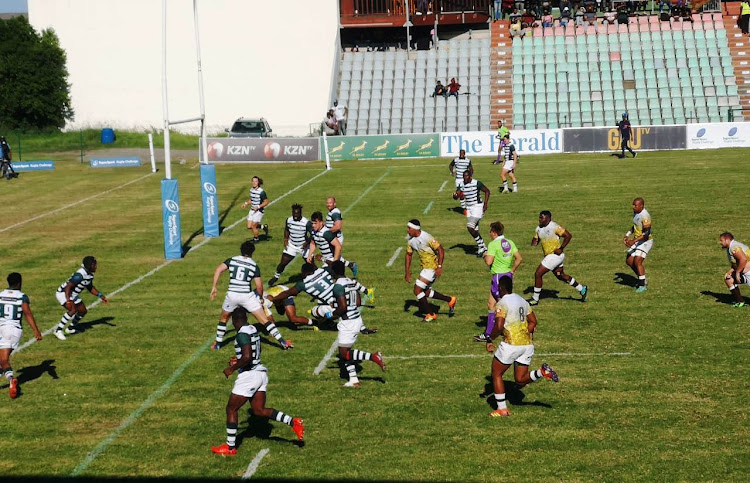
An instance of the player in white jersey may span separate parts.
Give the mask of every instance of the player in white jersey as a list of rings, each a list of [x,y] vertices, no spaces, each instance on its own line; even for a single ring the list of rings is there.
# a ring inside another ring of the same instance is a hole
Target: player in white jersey
[[[257,243],[259,240],[259,229],[263,229],[267,238],[268,233],[268,224],[261,225],[264,214],[264,209],[270,202],[264,189],[262,188],[263,182],[262,178],[253,175],[252,182],[252,186],[249,192],[249,199],[242,204],[240,208],[244,209],[250,206],[250,210],[247,217],[247,228],[253,231],[253,241]]]
[[[213,453],[225,456],[233,456],[237,454],[236,441],[239,419],[239,411],[249,399],[251,405],[252,413],[256,416],[265,418],[286,424],[291,427],[300,442],[304,439],[304,429],[303,420],[284,413],[273,408],[267,408],[265,404],[268,381],[267,369],[261,362],[261,341],[258,332],[252,325],[248,325],[246,315],[242,309],[238,309],[232,316],[233,324],[237,333],[234,344],[235,350],[235,356],[230,358],[228,367],[223,370],[223,374],[228,378],[237,370],[238,374],[226,407],[226,443],[218,446],[210,447]]]
[[[463,173],[468,170],[473,176],[474,170],[470,159],[466,157],[466,152],[462,148],[459,152],[459,156],[451,161],[449,165],[449,170],[451,174],[455,179],[455,189],[457,189],[463,180]],[[465,198],[459,198],[465,217],[467,213]]]
[[[405,257],[405,279],[406,283],[411,283],[411,266],[413,253],[417,252],[422,269],[414,285],[414,293],[416,297],[420,312],[423,316],[423,322],[431,322],[438,318],[428,301],[428,297],[448,302],[449,310],[449,317],[453,317],[457,300],[456,296],[447,296],[435,291],[432,286],[437,279],[443,272],[444,250],[440,243],[431,235],[425,231],[422,231],[420,221],[412,218],[407,224],[407,231],[408,239]]]
[[[343,387],[359,387],[359,380],[357,376],[356,361],[370,360],[380,366],[382,370],[386,370],[382,355],[380,351],[373,353],[352,349],[363,326],[363,322],[359,308],[361,304],[360,292],[358,288],[359,284],[354,280],[345,277],[345,266],[343,262],[337,261],[330,266],[336,280],[332,291],[336,302],[336,308],[333,314],[333,318],[341,318],[337,324],[338,334],[337,341],[338,345],[339,357],[346,369],[349,376],[348,382]]]
[[[273,286],[278,280],[288,264],[290,263],[298,256],[306,257],[306,252],[310,242],[312,229],[312,225],[310,221],[302,215],[302,205],[298,204],[293,204],[291,210],[292,215],[286,220],[283,243],[284,249],[281,256],[281,260],[274,275],[268,282],[268,286]]]
[[[730,264],[731,268],[724,276],[724,280],[735,300],[732,306],[739,308],[744,307],[746,304],[740,292],[739,285],[746,284],[750,288],[750,248],[746,245],[734,239],[733,235],[729,232],[725,232],[720,235],[719,240],[720,246],[726,250],[728,260]]]
[[[60,322],[53,333],[59,340],[66,340],[65,334],[73,334],[77,332],[77,324],[87,313],[87,309],[84,303],[79,297],[84,289],[88,290],[91,294],[101,299],[108,306],[108,299],[104,294],[95,288],[93,284],[94,274],[98,267],[97,259],[93,256],[87,256],[83,259],[81,268],[72,274],[70,278],[59,286],[55,295],[58,303],[66,309],[66,313],[62,317]],[[66,328],[69,323],[71,324]]]
[[[623,239],[624,244],[629,248],[626,257],[626,263],[634,272],[638,278],[636,293],[641,293],[647,291],[647,284],[645,270],[643,263],[646,257],[653,245],[651,216],[645,208],[645,204],[644,199],[639,197],[633,201],[633,220],[631,229],[625,235]]]
[[[350,268],[354,277],[358,276],[358,263],[346,260],[342,256],[342,245],[335,233],[326,228],[322,213],[318,211],[311,214],[312,234],[312,239],[310,243],[307,258],[307,263],[312,263],[314,256],[315,249],[318,248],[321,253],[318,259],[329,265],[335,261],[340,260],[344,262],[345,266]]]
[[[36,340],[42,340],[42,335],[37,326],[30,308],[30,302],[28,296],[22,292],[22,278],[21,274],[14,272],[8,275],[7,280],[9,288],[0,292],[0,370],[9,383],[9,394],[11,399],[17,398],[19,394],[19,382],[15,376],[9,360],[12,352],[18,347],[23,334],[21,319],[24,317],[34,333]]]
[[[503,160],[503,164],[501,172],[501,180],[503,181],[503,185],[499,192],[504,193],[509,193],[507,178],[509,176],[513,183],[512,188],[514,192],[518,192],[518,186],[515,174],[515,170],[519,158],[517,150],[514,144],[510,138],[510,134],[508,132],[501,142],[500,152]]]
[[[489,337],[486,347],[489,352],[494,352],[491,370],[494,393],[497,409],[489,413],[489,417],[506,417],[510,415],[507,407],[503,375],[513,364],[514,368],[514,378],[517,384],[522,386],[536,381],[544,377],[555,382],[559,381],[558,375],[546,362],[537,370],[529,372],[529,368],[534,353],[533,336],[537,323],[536,316],[527,302],[520,296],[513,293],[513,280],[509,277],[503,277],[498,282],[500,298],[497,305],[496,314],[496,324]],[[491,342],[502,334],[504,338],[497,347]]]
[[[241,255],[230,258],[218,265],[213,276],[213,283],[210,295],[210,300],[214,300],[218,292],[217,287],[220,276],[226,271],[230,272],[229,287],[225,297],[216,333],[216,338],[211,347],[212,351],[220,349],[226,332],[226,324],[231,314],[238,307],[242,307],[254,316],[257,321],[262,324],[267,332],[275,338],[284,350],[293,348],[292,342],[283,338],[273,322],[268,320],[262,305],[263,289],[260,268],[252,258],[255,248],[254,242],[247,240],[240,247]]]
[[[490,191],[481,181],[472,179],[472,174],[468,171],[464,171],[463,176],[463,180],[458,186],[454,194],[454,198],[461,199],[465,199],[467,211],[466,215],[467,219],[467,231],[472,235],[478,248],[477,257],[482,258],[486,252],[487,248],[479,231],[479,223],[488,209],[490,196]],[[481,194],[485,195],[483,200]]]
[[[534,236],[531,242],[531,246],[542,245],[544,257],[536,271],[533,296],[529,302],[532,306],[538,304],[543,284],[543,276],[551,270],[557,279],[575,288],[581,295],[583,303],[587,300],[588,287],[576,281],[574,277],[564,273],[564,266],[565,255],[563,251],[572,239],[571,233],[563,227],[552,221],[551,211],[545,210],[539,213],[539,223],[535,230]]]

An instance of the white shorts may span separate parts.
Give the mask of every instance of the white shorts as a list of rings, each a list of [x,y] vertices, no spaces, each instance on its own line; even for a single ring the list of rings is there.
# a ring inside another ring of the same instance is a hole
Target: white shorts
[[[253,313],[262,310],[261,302],[255,293],[243,293],[227,292],[221,309],[230,313],[240,306],[246,309],[249,313]]]
[[[484,217],[483,206],[481,203],[473,206],[467,207],[467,227],[477,230],[480,220]]]
[[[564,262],[565,257],[564,253],[557,255],[553,253],[545,256],[541,262],[541,265],[551,271],[552,271],[559,267],[562,267]]]
[[[0,349],[10,349],[14,350],[18,348],[21,339],[23,334],[23,330],[17,327],[10,325],[2,325],[0,328]]]
[[[265,213],[259,210],[257,211],[250,210],[247,217],[247,221],[248,221],[260,224],[263,218],[264,214]]]
[[[418,277],[428,281],[428,285],[430,285],[434,282],[436,277],[434,269],[422,269]]]
[[[263,370],[252,370],[240,373],[239,373],[232,389],[231,393],[241,396],[252,398],[257,391],[266,392],[267,390],[268,379],[267,372]]]
[[[645,259],[647,256],[653,245],[653,239],[651,239],[637,246],[630,247],[630,248],[627,254],[629,258],[631,256],[636,256]]]
[[[463,181],[463,180],[462,176],[461,178],[456,178],[455,181],[455,188],[458,189],[460,185]]]
[[[520,365],[529,366],[531,363],[532,357],[534,353],[534,345],[512,345],[505,342],[501,342],[494,355],[495,358],[505,365],[512,365],[514,362]]]
[[[303,256],[305,251],[303,248],[294,246],[289,244],[287,244],[283,252],[283,253],[288,255],[292,257]]]
[[[349,348],[353,346],[357,339],[361,328],[363,325],[363,321],[361,317],[360,318],[345,320],[340,320],[337,325],[338,332],[337,343],[339,347],[345,347]]]
[[[515,161],[513,160],[508,160],[504,162],[502,168],[510,172],[514,170],[515,166]]]
[[[66,299],[65,294],[64,292],[56,292],[55,296],[57,300],[61,306],[65,306]],[[74,303],[76,305],[81,304],[84,302],[78,297],[73,298],[75,299],[71,299]]]

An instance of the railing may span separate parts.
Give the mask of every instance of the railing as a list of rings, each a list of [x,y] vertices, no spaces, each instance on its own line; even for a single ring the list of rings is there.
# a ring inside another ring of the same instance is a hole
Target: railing
[[[433,13],[489,12],[490,6],[494,0],[408,0],[408,5],[411,16],[418,12],[427,13],[428,10]],[[353,4],[353,10],[355,15],[405,15],[405,10],[406,0],[340,0],[342,7],[342,13],[348,10],[344,8],[344,3]]]

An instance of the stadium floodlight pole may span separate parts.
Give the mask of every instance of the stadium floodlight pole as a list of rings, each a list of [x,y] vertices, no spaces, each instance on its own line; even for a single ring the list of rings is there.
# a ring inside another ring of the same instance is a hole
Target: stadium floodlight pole
[[[201,162],[204,164],[208,164],[205,117],[204,89],[203,85],[202,68],[199,29],[199,20],[197,4],[198,0],[193,0],[195,38],[196,48],[198,82],[201,126]]]

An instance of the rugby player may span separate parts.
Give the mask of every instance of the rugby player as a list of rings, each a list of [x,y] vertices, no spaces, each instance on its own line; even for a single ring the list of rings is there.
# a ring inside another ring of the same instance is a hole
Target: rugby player
[[[210,349],[215,350],[220,349],[226,332],[226,324],[231,314],[238,307],[242,307],[254,316],[257,321],[262,324],[267,332],[275,338],[284,350],[293,348],[292,341],[284,339],[273,322],[269,321],[262,306],[263,292],[263,286],[260,268],[252,258],[255,248],[253,241],[247,240],[240,247],[241,254],[226,260],[217,266],[213,278],[213,283],[210,295],[210,300],[214,300],[217,294],[217,284],[222,274],[226,271],[230,271],[229,286],[223,304],[219,322],[217,326],[216,338]]]
[[[509,277],[502,277],[498,283],[500,298],[497,309],[496,324],[486,345],[488,352],[495,351],[491,367],[492,380],[497,409],[489,413],[489,417],[506,417],[510,415],[507,405],[503,377],[504,373],[513,365],[514,369],[514,379],[517,384],[524,385],[537,381],[543,377],[556,382],[560,381],[557,374],[546,362],[537,370],[529,372],[529,367],[534,353],[533,336],[537,323],[536,317],[528,303],[520,296],[513,293],[513,280]],[[504,338],[497,347],[491,342],[502,333]]]
[[[320,258],[327,266],[335,261],[340,260],[351,269],[354,277],[358,276],[358,266],[356,262],[348,261],[341,256],[342,246],[341,242],[335,234],[326,228],[322,213],[318,211],[311,214],[312,236],[307,257],[307,262],[312,263],[314,256],[314,252],[316,247],[320,250],[321,254]]]
[[[53,333],[59,340],[66,340],[65,334],[72,334],[76,333],[76,325],[87,313],[87,309],[84,303],[79,296],[82,291],[86,289],[93,295],[101,299],[108,306],[108,299],[104,294],[95,288],[93,284],[94,275],[98,265],[95,256],[87,256],[83,259],[81,268],[72,274],[67,281],[62,283],[58,288],[56,294],[56,298],[60,305],[66,309],[66,313],[62,317],[60,322]],[[70,327],[66,327],[70,322]]]
[[[721,247],[725,249],[731,268],[724,276],[724,280],[731,293],[734,297],[735,301],[731,306],[740,308],[746,305],[740,291],[739,285],[745,284],[750,287],[750,263],[747,262],[750,257],[750,248],[746,245],[734,239],[733,235],[729,232],[725,232],[720,235],[719,240]]]
[[[537,246],[541,241],[544,257],[535,273],[535,281],[532,299],[528,302],[532,305],[538,304],[543,284],[543,277],[547,272],[552,271],[557,279],[575,288],[581,295],[583,303],[587,300],[588,290],[586,285],[581,284],[574,278],[564,272],[565,253],[563,251],[573,237],[570,232],[552,220],[551,211],[545,210],[539,213],[539,223],[536,228],[534,236],[531,242],[531,246]]]
[[[501,178],[503,182],[503,186],[500,190],[501,193],[509,193],[507,178],[509,176],[513,183],[512,188],[514,192],[518,192],[518,186],[514,171],[519,158],[517,150],[508,133],[502,140],[500,149],[502,153],[503,164],[501,172]]]
[[[326,201],[326,206],[328,210],[325,222],[325,227],[335,234],[343,248],[344,240],[344,236],[342,231],[343,227],[343,216],[341,212],[337,207],[337,203],[335,197],[328,197]]]
[[[245,312],[240,308],[232,313],[232,319],[237,335],[234,342],[235,356],[230,359],[228,367],[223,370],[225,377],[229,378],[233,372],[238,371],[238,375],[236,379],[226,407],[226,428],[227,438],[225,444],[211,447],[213,453],[226,456],[233,456],[237,455],[236,441],[239,418],[239,411],[249,399],[253,415],[284,423],[291,427],[299,441],[303,440],[305,430],[303,420],[272,408],[265,407],[268,380],[267,369],[261,362],[261,340],[256,328],[248,324]]]
[[[639,197],[633,201],[633,215],[632,227],[625,235],[623,239],[624,244],[629,248],[626,257],[626,263],[631,268],[638,278],[636,293],[644,293],[647,289],[647,283],[645,271],[643,263],[653,245],[651,216],[645,208],[645,204],[644,199]]]
[[[305,251],[309,243],[312,230],[312,224],[308,219],[302,216],[302,205],[298,204],[293,204],[291,208],[291,216],[287,218],[284,231],[284,249],[281,256],[281,260],[274,275],[268,282],[269,287],[274,285],[278,280],[288,264],[292,262],[297,256],[305,256]]]
[[[502,120],[498,120],[497,124],[497,128],[498,134],[494,137],[500,141],[500,145],[499,145],[497,157],[493,164],[500,164],[502,155],[503,142],[502,141],[510,132],[507,127],[504,126]]]
[[[17,398],[19,393],[19,382],[15,376],[9,360],[11,354],[18,346],[23,335],[22,324],[22,315],[34,332],[35,339],[39,341],[43,338],[37,326],[30,308],[30,301],[27,295],[21,291],[22,287],[22,277],[20,273],[13,272],[7,276],[8,288],[0,292],[0,370],[9,383],[9,394],[11,399]]]
[[[488,300],[488,316],[486,330],[481,334],[474,337],[475,341],[480,342],[486,342],[494,327],[495,321],[496,302],[500,298],[498,284],[500,278],[507,277],[513,278],[514,274],[521,264],[523,260],[521,254],[513,241],[504,237],[504,225],[499,221],[495,221],[490,226],[490,235],[492,239],[488,246],[488,250],[484,257],[485,263],[490,267],[491,277],[491,283],[490,292]]]
[[[270,288],[264,294],[263,305],[267,318],[273,322],[274,318],[271,309],[274,308],[278,315],[286,315],[289,322],[296,325],[307,326],[316,331],[318,330],[312,319],[297,315],[295,302],[293,297],[288,297],[284,299],[273,302],[269,299],[289,289],[283,285],[277,285]]]
[[[452,160],[449,165],[449,170],[451,174],[455,179],[455,189],[457,189],[463,180],[463,172],[468,171],[473,175],[474,170],[470,159],[466,157],[466,153],[465,150],[461,149],[458,157]],[[465,217],[467,213],[466,203],[464,198],[459,198],[461,206]]]
[[[462,181],[458,186],[454,194],[456,198],[464,197],[467,209],[466,215],[467,219],[467,231],[473,236],[478,248],[477,256],[481,259],[487,250],[486,246],[479,231],[479,223],[489,206],[490,190],[480,181],[472,179],[472,174],[468,171],[464,171]],[[484,201],[481,200],[480,192],[484,194]]]
[[[352,349],[363,326],[363,322],[359,308],[361,304],[359,286],[357,281],[345,277],[345,264],[339,260],[334,262],[331,266],[333,274],[336,279],[332,292],[336,302],[336,308],[333,314],[333,318],[341,318],[337,324],[338,334],[337,341],[338,345],[339,357],[347,371],[349,378],[343,387],[360,387],[356,369],[356,361],[370,360],[378,365],[385,372],[386,368],[380,351],[373,353]]]
[[[252,182],[252,186],[249,192],[249,198],[246,202],[242,203],[241,208],[244,209],[250,206],[250,210],[247,217],[247,228],[253,231],[253,242],[259,242],[259,228],[263,229],[266,236],[268,235],[268,225],[261,225],[264,214],[264,209],[270,202],[264,189],[262,188],[263,182],[262,178],[253,175]]]
[[[405,279],[406,283],[411,283],[411,265],[413,252],[417,252],[420,261],[421,271],[414,284],[414,292],[419,306],[420,312],[423,316],[423,322],[430,322],[437,319],[437,314],[432,312],[427,299],[431,298],[448,302],[449,310],[449,316],[453,316],[457,300],[456,296],[447,296],[435,291],[432,287],[437,278],[441,276],[443,271],[444,249],[434,237],[422,229],[419,220],[413,219],[407,223],[408,242],[405,257]]]

